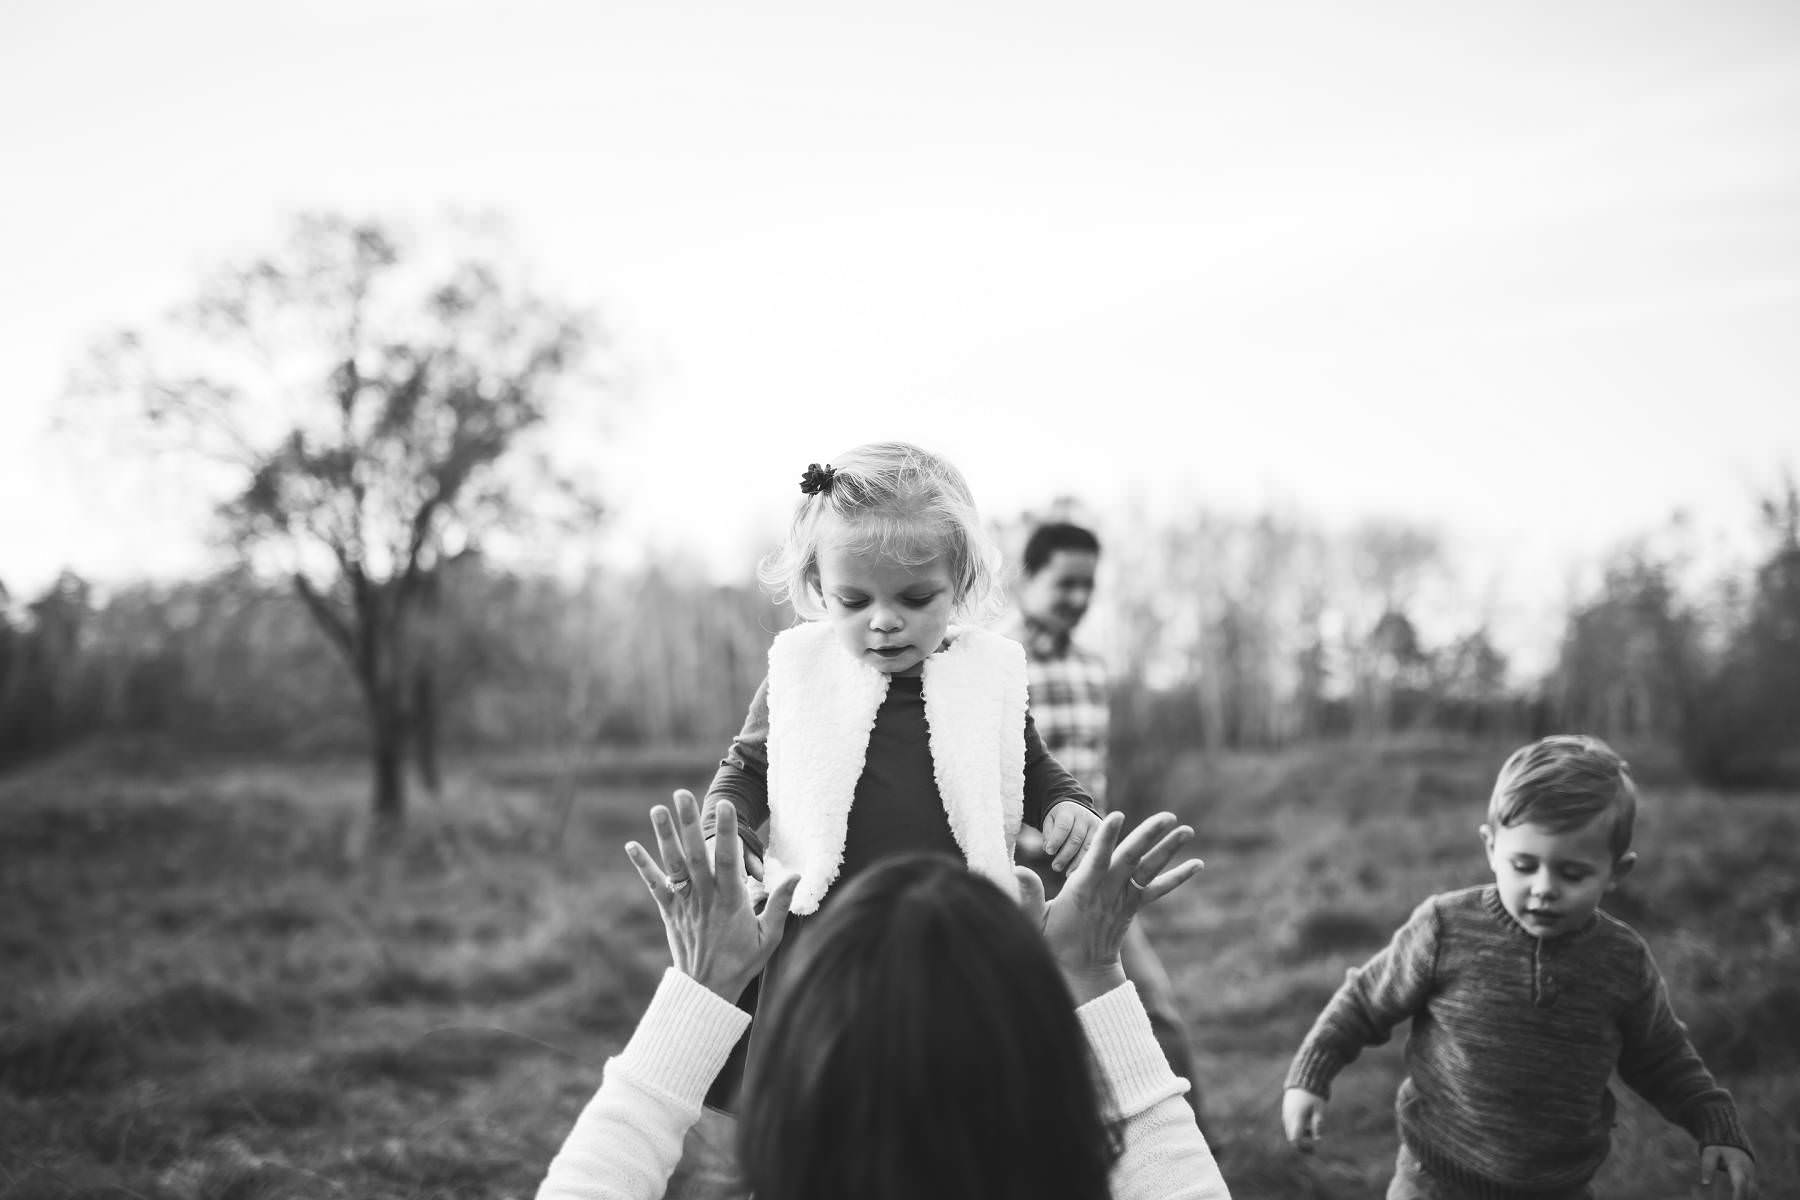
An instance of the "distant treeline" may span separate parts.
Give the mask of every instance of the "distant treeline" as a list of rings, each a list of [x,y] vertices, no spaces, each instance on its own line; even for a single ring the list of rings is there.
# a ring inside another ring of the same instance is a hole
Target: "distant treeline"
[[[1431,643],[1414,620],[1422,579],[1446,569],[1441,543],[1421,529],[1379,522],[1333,537],[1303,520],[1272,515],[1132,522],[1133,536],[1108,539],[1103,583],[1119,689],[1115,713],[1115,788],[1122,801],[1154,788],[1170,755],[1191,748],[1273,747],[1321,737],[1376,736],[1420,728],[1525,737],[1554,729],[1581,729],[1624,740],[1662,739],[1703,779],[1742,783],[1795,767],[1800,752],[1800,499],[1792,485],[1763,505],[1760,558],[1741,576],[1692,582],[1677,552],[1655,552],[1653,538],[1618,553],[1567,612],[1554,667],[1540,678],[1519,679],[1480,623]],[[722,586],[672,564],[571,580],[521,576],[469,554],[445,567],[420,645],[417,711],[429,714],[430,745],[452,750],[725,742],[740,724],[774,632],[792,620],[750,582]],[[103,595],[71,574],[30,600],[0,594],[0,762],[18,760],[94,734],[152,734],[199,747],[290,753],[359,749],[368,734],[355,683],[291,588],[238,570],[175,585],[138,586]]]
[[[681,570],[658,568],[576,581],[514,575],[467,556],[445,570],[438,605],[423,624],[420,686],[429,687],[433,735],[444,748],[532,748],[583,744],[689,743],[735,732],[765,664],[768,641],[786,619],[753,585],[717,586]],[[351,674],[291,587],[238,570],[191,582],[136,586],[102,597],[80,578],[66,574],[39,598],[7,608],[0,635],[0,759],[17,758],[93,733],[161,734],[198,747],[299,752],[361,748],[367,721]]]

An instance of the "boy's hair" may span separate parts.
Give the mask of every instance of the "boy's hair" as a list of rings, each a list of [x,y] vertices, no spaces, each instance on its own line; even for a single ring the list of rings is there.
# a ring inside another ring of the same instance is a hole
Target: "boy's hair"
[[[968,618],[982,620],[1001,608],[999,551],[984,527],[971,492],[959,469],[940,456],[905,442],[880,442],[860,445],[833,458],[828,479],[816,492],[804,494],[798,503],[784,545],[761,561],[758,575],[776,600],[791,602],[801,618],[817,619],[826,613],[819,589],[818,560],[821,543],[829,536],[860,552],[873,552],[899,564],[915,568],[942,557],[953,581],[955,609]]]
[[[1100,554],[1100,543],[1096,535],[1088,528],[1069,522],[1053,522],[1037,526],[1029,536],[1022,553],[1022,569],[1026,576],[1033,576],[1048,563],[1058,551],[1073,551]]]
[[[1488,825],[1498,828],[1528,822],[1559,832],[1581,827],[1601,814],[1612,814],[1609,848],[1616,859],[1631,848],[1638,798],[1627,762],[1602,740],[1588,735],[1552,735],[1514,750],[1500,769],[1488,806]]]
[[[848,883],[814,924],[795,932],[796,942],[760,999],[737,1129],[741,1182],[753,1196],[798,1200],[1045,1200],[1105,1200],[1121,1143],[1105,1112],[1103,1079],[1091,1056],[1068,988],[1042,936],[1013,897],[948,855],[916,853],[888,858]]]

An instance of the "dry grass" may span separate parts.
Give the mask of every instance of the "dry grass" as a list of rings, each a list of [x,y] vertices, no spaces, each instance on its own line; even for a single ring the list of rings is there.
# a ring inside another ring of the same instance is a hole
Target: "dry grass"
[[[456,771],[443,801],[421,801],[404,851],[380,863],[353,861],[365,785],[360,765],[248,765],[74,756],[0,781],[0,1125],[0,1197],[140,1197],[149,1200],[527,1198],[610,1053],[640,1013],[666,958],[657,919],[618,849],[671,784],[704,782],[705,752],[684,772],[678,759],[612,778],[559,760]],[[1288,1151],[1278,1129],[1279,1085],[1289,1054],[1347,967],[1371,952],[1424,894],[1481,878],[1474,827],[1500,748],[1430,743],[1179,761],[1166,796],[1198,829],[1207,872],[1148,920],[1186,1003],[1224,1169],[1236,1196],[1368,1200],[1382,1195],[1394,1148],[1391,1101],[1399,1066],[1398,1044],[1367,1054],[1339,1082],[1324,1152],[1306,1161]],[[1739,1097],[1762,1157],[1766,1196],[1800,1195],[1800,878],[1793,869],[1800,796],[1716,795],[1669,778],[1653,785],[1639,846],[1646,859],[1614,906],[1650,938],[1703,1053]],[[1642,1105],[1628,1101],[1601,1194],[1640,1200],[1690,1195],[1694,1148]]]
[[[1487,879],[1476,833],[1494,771],[1510,747],[1426,742],[1383,746],[1319,746],[1285,755],[1194,758],[1180,764],[1169,780],[1168,803],[1195,824],[1208,871],[1151,917],[1153,936],[1172,965],[1199,1048],[1207,1101],[1234,1196],[1376,1200],[1384,1194],[1396,1146],[1392,1109],[1405,1033],[1360,1058],[1338,1081],[1320,1154],[1304,1161],[1287,1149],[1279,1127],[1280,1086],[1291,1054],[1345,971],[1373,952],[1426,894]],[[1655,772],[1648,752],[1631,756],[1648,782],[1637,844],[1643,861],[1608,907],[1635,925],[1651,943],[1700,1051],[1738,1100],[1759,1152],[1764,1197],[1800,1197],[1800,1007],[1800,882],[1792,848],[1800,839],[1800,794],[1724,795],[1689,787],[1667,771]],[[1655,1200],[1695,1195],[1697,1147],[1624,1089],[1614,1153],[1598,1184],[1601,1197]]]

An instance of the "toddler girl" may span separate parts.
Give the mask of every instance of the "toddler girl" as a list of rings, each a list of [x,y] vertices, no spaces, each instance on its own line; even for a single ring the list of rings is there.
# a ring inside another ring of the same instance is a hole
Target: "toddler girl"
[[[720,803],[734,806],[752,873],[795,872],[794,921],[817,913],[838,886],[887,856],[924,850],[952,854],[1012,894],[1013,846],[1022,823],[1041,829],[1054,868],[1066,872],[1099,822],[1095,802],[1044,747],[1028,714],[1026,659],[1020,643],[971,623],[1000,607],[997,557],[962,474],[946,460],[908,443],[884,442],[859,446],[826,465],[808,466],[786,543],[762,564],[763,581],[777,597],[791,601],[802,622],[778,635],[769,652],[769,670],[704,800],[709,822]],[[736,1071],[729,1066],[708,1101],[719,1105],[735,1087]],[[767,821],[767,844],[755,831]]]

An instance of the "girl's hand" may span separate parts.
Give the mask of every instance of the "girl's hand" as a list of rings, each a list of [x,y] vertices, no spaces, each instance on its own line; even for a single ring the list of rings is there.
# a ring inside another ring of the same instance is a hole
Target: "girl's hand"
[[[741,853],[741,862],[747,876],[746,888],[751,901],[753,912],[761,912],[768,899],[768,890],[764,883],[764,865],[761,857],[745,851]],[[716,875],[718,867],[716,849],[717,833],[706,836],[705,843],[709,861],[713,863]],[[740,837],[740,850],[743,842]]]
[[[1702,1148],[1700,1182],[1703,1189],[1710,1190],[1717,1171],[1722,1170],[1728,1178],[1732,1200],[1753,1200],[1758,1194],[1754,1161],[1748,1153],[1738,1147],[1722,1145],[1710,1145]]]
[[[1327,1100],[1302,1088],[1287,1088],[1283,1095],[1282,1118],[1285,1134],[1292,1145],[1303,1154],[1313,1153],[1319,1139],[1323,1113]]]
[[[752,883],[760,884],[764,877],[764,869],[763,858],[747,852],[741,854],[741,862]],[[706,836],[705,843],[710,861],[717,862],[715,847],[717,836],[716,832]]]
[[[1083,848],[1091,839],[1101,820],[1093,811],[1076,801],[1065,800],[1053,805],[1046,817],[1042,828],[1043,854],[1053,856],[1050,866],[1059,873],[1066,873],[1080,857]]]
[[[691,792],[679,790],[674,793],[675,813],[660,804],[651,809],[651,819],[657,838],[660,865],[639,843],[629,842],[625,849],[662,915],[674,966],[728,1001],[735,1002],[766,963],[780,941],[798,877],[790,875],[773,885],[760,915],[753,911],[733,807],[722,804],[717,816],[717,842],[710,855],[701,831],[699,808]]]
[[[1116,811],[1100,821],[1088,847],[1055,901],[1044,906],[1042,883],[1028,868],[1015,868],[1027,912],[1041,923],[1048,945],[1080,1003],[1098,996],[1124,980],[1119,952],[1126,933],[1138,910],[1166,895],[1197,874],[1204,864],[1192,859],[1164,871],[1175,855],[1194,836],[1191,827],[1177,826],[1173,814],[1163,813],[1150,817],[1121,842],[1119,835],[1124,816]]]

